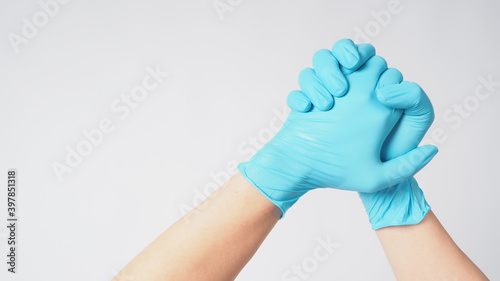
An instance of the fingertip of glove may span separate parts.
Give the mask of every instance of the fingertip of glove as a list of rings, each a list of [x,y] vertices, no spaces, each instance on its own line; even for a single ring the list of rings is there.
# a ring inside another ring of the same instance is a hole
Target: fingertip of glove
[[[421,165],[422,168],[428,164],[436,155],[438,152],[439,151],[437,147],[433,145],[426,145],[418,148],[420,149],[420,150],[424,155]]]
[[[334,103],[334,99],[332,99],[334,98],[330,99],[319,105],[317,105],[317,108],[322,111],[327,111],[333,108]]]
[[[436,154],[437,156],[437,154],[439,151],[438,147],[437,147],[433,145],[429,145],[430,147],[429,151],[430,149],[431,160]]]
[[[360,60],[360,56],[357,47],[351,39],[341,39],[335,43],[332,49],[332,53],[343,67],[350,69],[354,68]]]
[[[300,112],[305,112],[309,111],[312,107],[312,104],[310,100],[300,91],[296,90],[297,91],[293,91],[288,95],[287,100],[287,105],[293,110]]]

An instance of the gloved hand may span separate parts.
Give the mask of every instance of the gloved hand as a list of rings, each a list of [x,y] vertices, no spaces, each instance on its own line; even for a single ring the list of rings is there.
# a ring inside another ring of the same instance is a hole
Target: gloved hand
[[[432,123],[435,116],[430,101],[421,88],[416,83],[402,82],[403,78],[400,72],[395,69],[388,69],[380,79],[377,91],[377,97],[382,104],[392,108],[405,110],[399,121],[386,140],[381,152],[382,161],[392,159],[416,148]],[[416,181],[413,177],[398,184],[374,193],[359,193],[361,199],[369,216],[373,230],[392,225],[400,225],[417,224],[422,220],[430,209]],[[345,45],[334,53],[342,68],[342,64],[360,66],[366,59],[366,55],[363,51],[356,53],[356,46],[349,40],[340,40],[336,45]],[[308,111],[311,107],[321,108],[316,105],[315,92],[299,94],[293,92],[289,95],[288,102],[289,106],[294,110],[302,112]],[[325,83],[322,79],[315,81],[318,85],[309,85],[304,89],[318,87]],[[339,68],[337,63],[330,63],[328,67],[334,72]],[[340,89],[336,89],[337,93],[344,91],[349,87],[339,84]],[[353,57],[354,61],[346,62],[345,56]],[[301,105],[310,103],[308,109]],[[358,50],[365,44],[358,46]],[[335,80],[342,80],[338,76]],[[351,67],[350,71],[357,69]],[[416,163],[421,160],[415,159]]]
[[[331,110],[321,111],[314,105],[309,112],[292,111],[281,129],[274,138],[270,141],[247,162],[237,166],[246,179],[261,191],[266,197],[280,208],[284,214],[303,194],[312,189],[325,187],[366,192],[374,192],[410,178],[430,161],[437,151],[433,146],[419,147],[397,158],[383,162],[380,157],[383,144],[401,116],[402,111],[390,108],[380,103],[374,95],[381,82],[389,79],[386,72],[387,64],[381,57],[373,56],[356,71],[351,73],[348,68],[344,70],[346,81],[349,88],[345,96],[333,98],[327,88],[329,83],[323,84],[318,76],[326,78],[333,73],[326,62],[336,61],[331,51],[321,50],[314,57],[313,64],[316,70],[306,68],[299,74],[299,82],[304,94],[296,92],[295,97],[315,97],[323,109],[333,106]],[[357,63],[353,63],[350,67],[355,67]]]
[[[387,106],[404,110],[404,114],[385,142],[382,151],[382,159],[390,159],[395,158],[417,147],[434,120],[434,113],[432,105],[426,94],[416,83],[402,82],[402,75],[395,70],[394,81],[398,83],[380,89],[377,94],[379,101]],[[419,224],[431,208],[426,201],[423,193],[414,177],[413,177],[398,184],[374,193],[358,193],[369,216],[370,222],[374,230],[389,226]]]

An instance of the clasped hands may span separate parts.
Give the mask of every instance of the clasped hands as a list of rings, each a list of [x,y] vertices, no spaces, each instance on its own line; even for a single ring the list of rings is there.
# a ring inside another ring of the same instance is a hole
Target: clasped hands
[[[418,224],[430,209],[416,181],[413,176],[429,162],[437,152],[436,146],[418,146],[434,119],[434,113],[429,98],[417,84],[404,81],[401,73],[396,69],[387,67],[386,61],[381,56],[376,56],[374,47],[369,44],[355,44],[350,40],[344,39],[337,42],[331,50],[319,50],[313,57],[313,68],[306,68],[299,75],[300,91],[294,91],[289,94],[287,101],[292,110],[283,126],[274,138],[270,141],[247,162],[241,163],[238,167],[243,176],[284,213],[305,193],[315,188],[331,188],[358,191],[374,229],[395,225]]]

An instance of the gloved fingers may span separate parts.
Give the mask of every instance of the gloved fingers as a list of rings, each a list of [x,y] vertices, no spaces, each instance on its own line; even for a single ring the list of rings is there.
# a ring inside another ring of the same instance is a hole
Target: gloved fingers
[[[381,103],[391,108],[404,109],[405,111],[405,115],[416,116],[421,116],[428,115],[429,118],[434,117],[432,105],[428,97],[418,84],[411,82],[404,81],[399,84],[390,85],[377,89],[377,97]]]
[[[428,97],[418,84],[405,81],[399,84],[382,87],[377,90],[377,97],[381,103],[391,108],[404,109],[403,115],[388,137],[383,146],[381,155],[382,159],[392,159],[405,153],[418,146],[418,145],[425,135],[434,120],[434,111],[431,103]]]
[[[357,70],[368,60],[375,55],[375,49],[370,43],[355,45],[352,40],[348,39],[343,39],[336,42],[332,48],[332,54],[337,60],[340,64],[340,68],[342,72],[346,75],[351,73]]]
[[[324,86],[320,79],[316,75],[315,71],[310,68],[306,68],[300,72],[299,77],[299,84],[302,91],[312,103],[316,107],[320,110],[325,111],[330,109],[333,107],[334,101],[333,97]]]
[[[430,145],[426,145],[414,149],[409,152],[391,160],[384,162],[381,166],[381,174],[384,175],[383,180],[379,184],[379,188],[389,187],[399,183],[413,176],[431,161],[434,156],[438,153],[437,147]]]
[[[316,52],[313,58],[313,66],[315,75],[321,81],[321,85],[334,97],[340,97],[346,94],[348,90],[348,84],[344,75],[351,73],[366,63],[369,59],[375,55],[375,48],[370,44],[362,44],[356,45],[349,39],[342,39],[337,42],[332,49],[340,59],[336,58],[333,53],[325,49]],[[313,87],[304,87],[303,92],[304,96],[293,92],[287,97],[287,103],[291,109],[301,112],[306,112],[310,110],[311,106],[314,106],[320,110],[330,110],[334,103],[334,98],[329,106],[330,99],[322,90],[309,90]],[[304,79],[310,82],[316,80],[312,79]],[[304,98],[309,99],[311,105]],[[299,77],[299,85],[300,83],[300,75]],[[313,95],[321,95],[315,97]]]
[[[379,80],[380,76],[387,70],[387,63],[384,58],[383,58],[379,56],[372,56],[358,71],[364,73],[365,77],[373,77],[373,79],[376,79],[375,82]]]
[[[362,66],[371,58],[376,55],[375,54],[375,49],[371,44],[368,43],[364,44],[359,44],[357,45],[358,51],[360,58],[356,64],[351,68],[347,68],[343,66],[341,66],[341,70],[344,74],[345,75],[351,74],[353,72],[357,70]]]
[[[333,55],[331,51],[323,49],[315,53],[313,57],[313,67],[317,76],[323,83],[326,89],[335,97],[340,97],[346,94],[348,88],[346,79],[340,69],[339,64],[337,60]]]
[[[293,110],[300,112],[307,112],[311,109],[312,105],[311,101],[307,97],[302,91],[294,90],[288,95],[287,99],[287,103],[289,107]]]
[[[380,77],[377,85],[377,89],[379,89],[390,85],[399,84],[403,81],[403,77],[402,73],[398,70],[394,68],[388,68],[388,69],[384,71]]]
[[[417,147],[430,127],[430,123],[427,119],[420,120],[414,116],[408,116],[403,114],[401,118],[389,135],[382,147],[381,156],[383,161],[393,159],[408,152],[409,151]]]
[[[356,44],[350,39],[341,39],[336,42],[332,48],[332,52],[333,56],[337,59],[340,64],[347,69],[352,70],[359,63],[360,59],[360,55],[357,48]]]

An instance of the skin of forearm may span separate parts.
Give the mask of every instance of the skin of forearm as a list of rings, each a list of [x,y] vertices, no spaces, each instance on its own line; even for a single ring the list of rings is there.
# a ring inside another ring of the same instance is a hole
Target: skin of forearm
[[[197,207],[187,214],[164,232],[137,256],[115,277],[113,281],[139,280],[143,281],[164,280],[187,280],[191,281],[202,280],[234,280],[238,274],[255,253],[265,238],[278,221],[281,215],[281,211],[238,173],[227,182]]]
[[[432,211],[429,212],[420,224],[404,226],[392,226],[379,229],[376,233],[383,247],[397,280],[400,281],[434,280],[445,281],[476,281],[489,280],[481,271],[459,248],[448,234]]]

